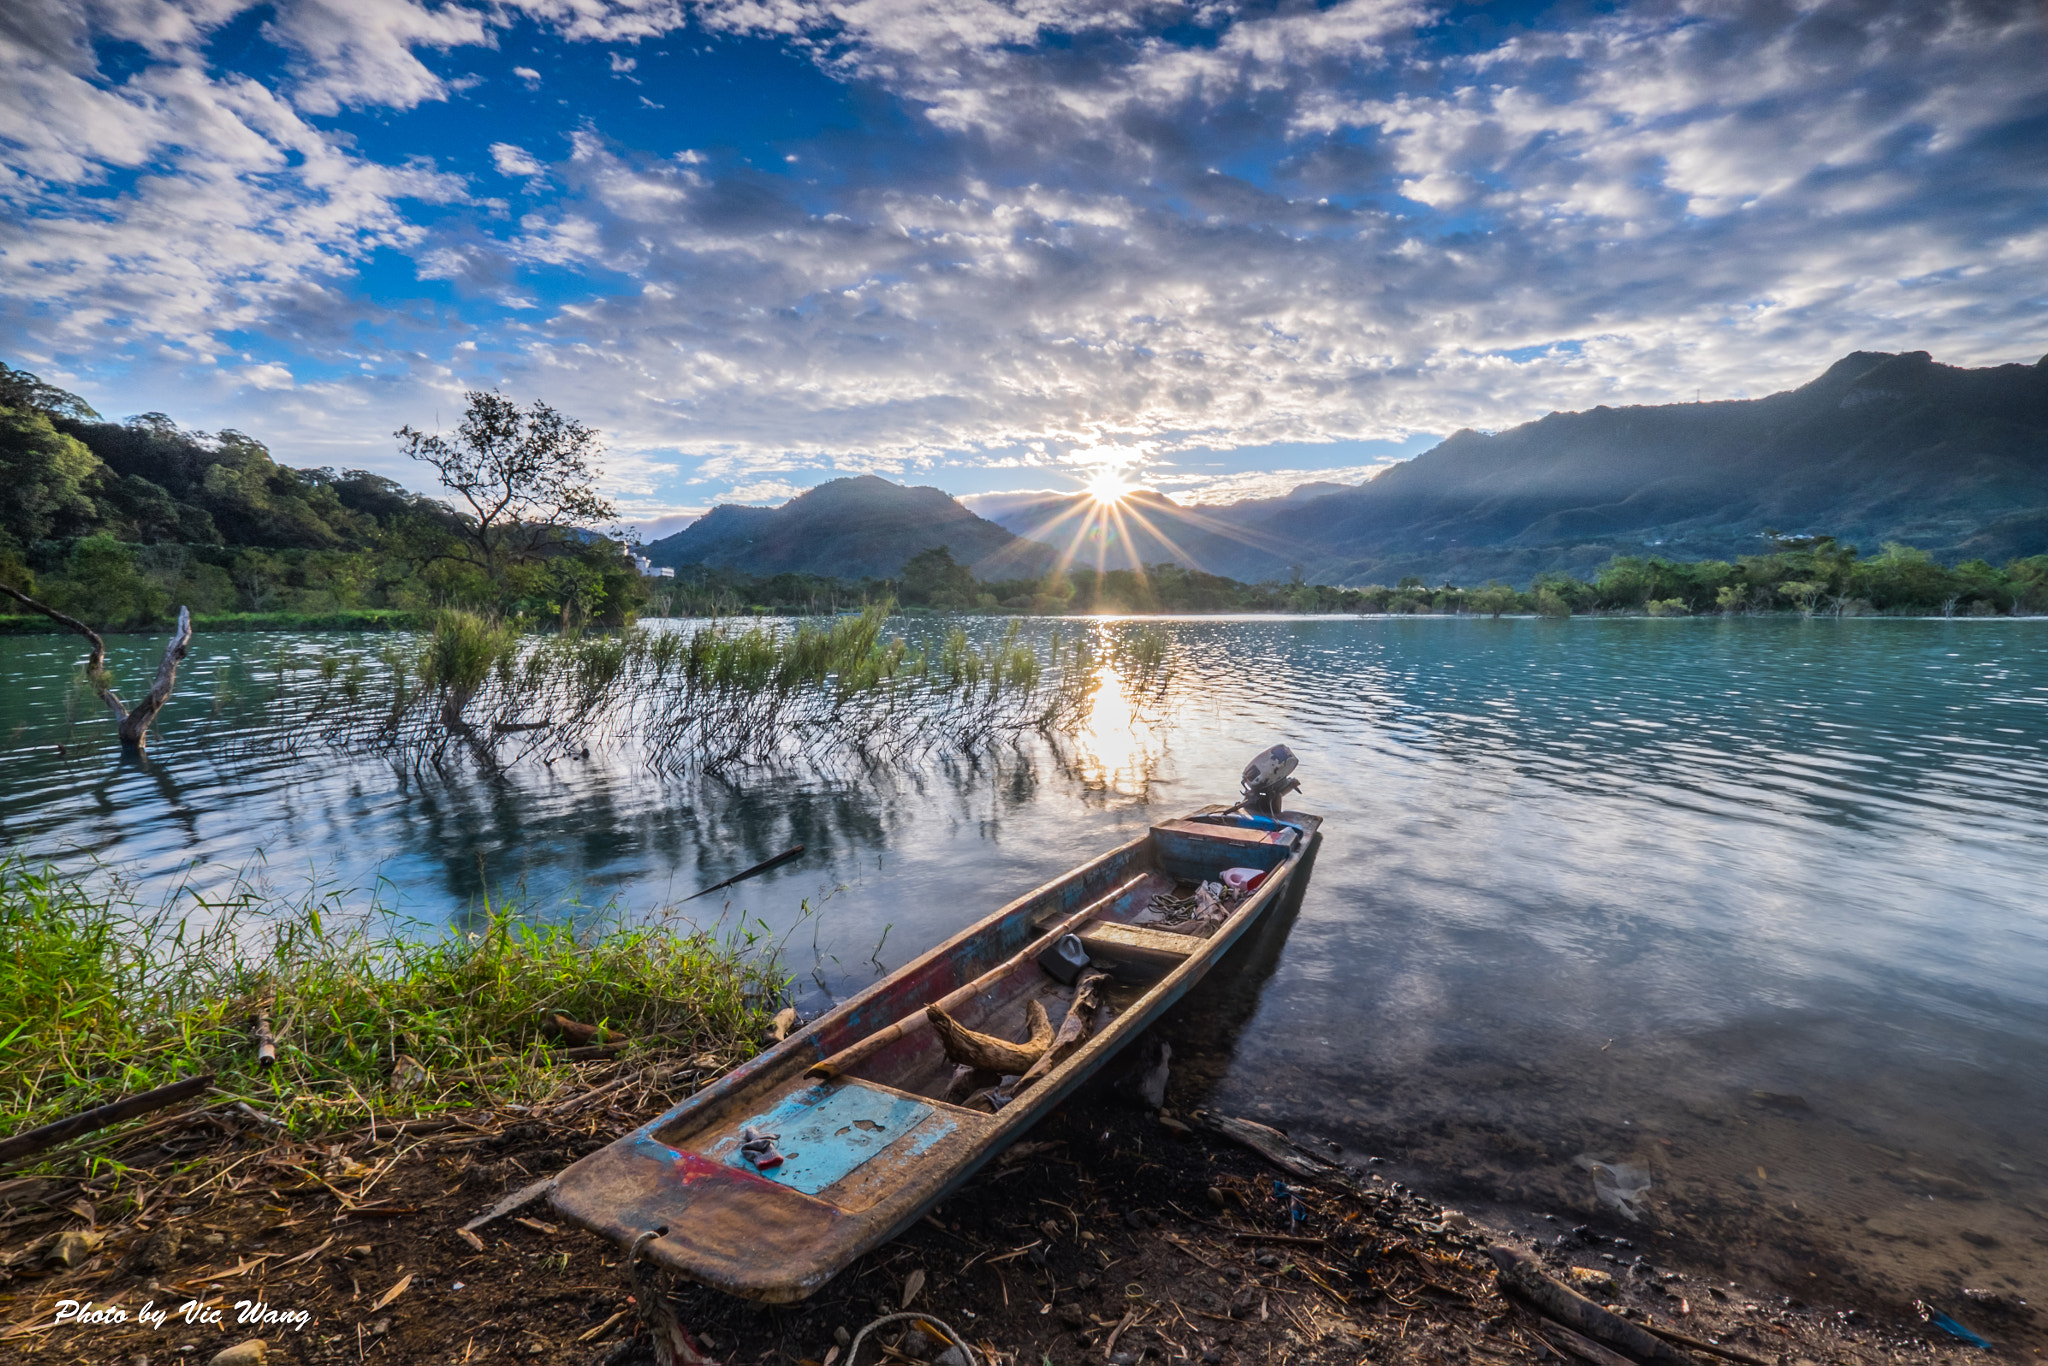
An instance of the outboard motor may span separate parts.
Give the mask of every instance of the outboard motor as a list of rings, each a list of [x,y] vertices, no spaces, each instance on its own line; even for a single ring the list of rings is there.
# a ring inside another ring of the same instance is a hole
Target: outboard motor
[[[1300,791],[1299,781],[1290,776],[1298,765],[1298,760],[1285,745],[1275,745],[1255,758],[1243,771],[1241,784],[1244,796],[1239,806],[1252,814],[1278,818],[1285,797],[1290,793]]]

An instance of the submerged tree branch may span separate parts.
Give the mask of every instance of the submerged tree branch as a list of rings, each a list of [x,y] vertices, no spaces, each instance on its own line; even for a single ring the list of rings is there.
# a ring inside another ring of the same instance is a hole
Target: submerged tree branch
[[[0,590],[15,600],[85,638],[92,647],[86,667],[87,678],[112,712],[116,721],[125,725],[129,712],[115,693],[105,669],[105,647],[103,639],[86,624],[41,602],[4,583],[0,583]]]
[[[178,666],[186,656],[193,635],[189,609],[181,606],[175,632],[166,646],[155,681],[148,694],[131,709],[121,723],[119,732],[124,745],[139,749],[146,745],[148,727],[170,698],[175,683]]]
[[[132,710],[118,698],[105,667],[105,645],[101,636],[82,622],[43,603],[2,582],[0,592],[85,638],[92,648],[86,666],[87,678],[118,724],[120,737],[124,745],[138,750],[146,745],[148,728],[172,694],[178,666],[188,653],[192,632],[189,609],[180,607],[177,626],[161,660],[156,680],[147,695]]]

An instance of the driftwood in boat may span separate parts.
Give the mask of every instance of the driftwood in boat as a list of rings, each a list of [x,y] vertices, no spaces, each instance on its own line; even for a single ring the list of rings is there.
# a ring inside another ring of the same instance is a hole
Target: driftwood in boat
[[[1026,1006],[1027,1041],[1019,1043],[976,1032],[958,1023],[936,1005],[927,1006],[925,1013],[948,1058],[957,1064],[1000,1074],[1023,1074],[1036,1064],[1054,1042],[1055,1034],[1043,1005],[1034,997]]]
[[[978,1092],[983,1092],[998,1085],[1001,1079],[998,1073],[967,1066],[957,1066],[940,1098],[951,1104],[959,1105]]]
[[[1132,877],[1085,907],[1043,929],[1035,940],[987,972],[942,997],[936,1004],[942,1009],[958,1009],[1012,973],[1063,937],[1114,905],[1118,899],[1133,892],[1145,879],[1143,874]],[[822,1079],[838,1076],[863,1063],[920,1027],[928,1027],[928,1018],[921,1009],[911,1013],[846,1048],[810,1066],[805,1076]]]
[[[56,610],[10,586],[0,582],[0,592],[83,637],[92,646],[86,666],[87,679],[117,721],[119,737],[124,747],[138,752],[146,746],[148,729],[173,692],[178,667],[188,652],[193,634],[189,610],[181,606],[175,631],[164,652],[155,682],[148,693],[131,708],[115,692],[105,665],[105,646],[101,637],[83,622]]]
[[[1540,1270],[1532,1261],[1511,1249],[1496,1245],[1488,1252],[1497,1265],[1503,1289],[1515,1293],[1558,1322],[1587,1335],[1610,1343],[1644,1362],[1678,1366],[1700,1366],[1696,1358],[1573,1291]]]
[[[1012,1090],[1013,1094],[1028,1088],[1056,1068],[1083,1045],[1093,1032],[1097,1014],[1107,1006],[1101,991],[1110,978],[1104,973],[1090,972],[1079,979],[1066,1016],[1048,1048],[1030,1065]]]

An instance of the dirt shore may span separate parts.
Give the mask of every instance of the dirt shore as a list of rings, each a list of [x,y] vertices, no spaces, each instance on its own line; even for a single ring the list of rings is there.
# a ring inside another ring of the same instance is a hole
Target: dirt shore
[[[1540,1255],[1546,1271],[1633,1320],[1697,1339],[1700,1363],[1949,1362],[1986,1357],[1897,1305],[1806,1305],[1762,1283],[1733,1284],[1664,1260],[1653,1227],[1589,1222],[1577,1212],[1452,1212],[1377,1174],[1375,1161],[1296,1135],[1299,1147],[1328,1154],[1320,1180],[1290,1175],[1182,1112],[1142,1110],[1101,1083],[1084,1090],[911,1232],[851,1266],[809,1302],[770,1308],[679,1285],[674,1303],[708,1355],[719,1362],[846,1366],[846,1341],[874,1318],[908,1307],[928,1315],[935,1332],[902,1338],[903,1324],[871,1337],[861,1360],[932,1358],[948,1326],[993,1366],[1062,1366],[1079,1362],[1322,1363],[1531,1361],[1582,1350],[1518,1299],[1502,1298],[1487,1249],[1497,1244]],[[544,1112],[474,1114],[310,1144],[281,1140],[259,1119],[220,1105],[191,1112],[115,1150],[129,1170],[82,1181],[0,1180],[0,1361],[203,1365],[224,1350],[260,1337],[269,1362],[538,1362],[625,1366],[651,1360],[615,1245],[559,1224],[543,1202],[489,1225],[473,1248],[456,1230],[502,1194],[548,1175],[657,1109],[664,1098],[622,1084],[600,1105],[574,1099]],[[1972,1323],[2007,1360],[2038,1360],[2046,1343],[2025,1306],[1981,1302]],[[91,1306],[81,1318],[53,1322],[64,1300]],[[159,1326],[140,1318],[145,1306],[170,1313]]]

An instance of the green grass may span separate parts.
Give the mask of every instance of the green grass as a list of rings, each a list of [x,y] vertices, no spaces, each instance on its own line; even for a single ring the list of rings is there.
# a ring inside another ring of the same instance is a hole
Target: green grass
[[[583,931],[526,922],[508,907],[487,907],[480,931],[421,940],[367,927],[360,912],[341,923],[339,897],[287,901],[248,890],[217,900],[185,894],[155,908],[17,858],[0,861],[0,1134],[15,1131],[197,1073],[216,1071],[218,1085],[306,1134],[457,1108],[542,1100],[576,1081],[576,1071],[540,1033],[542,1011],[557,1011],[625,1035],[636,1049],[674,1050],[708,1072],[754,1054],[785,986],[772,947],[746,934],[722,938],[676,920]],[[276,1067],[259,1071],[251,1020],[266,998],[279,1047]],[[425,1074],[399,1076],[401,1056],[417,1060]],[[75,1147],[47,1155],[60,1167],[80,1156]]]

